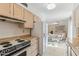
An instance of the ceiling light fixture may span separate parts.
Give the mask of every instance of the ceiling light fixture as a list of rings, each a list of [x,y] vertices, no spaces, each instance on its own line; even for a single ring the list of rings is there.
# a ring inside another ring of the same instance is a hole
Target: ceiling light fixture
[[[50,23],[50,25],[57,25],[59,23],[55,22],[54,23]]]
[[[47,9],[50,10],[54,9],[56,6],[56,4],[49,3],[48,5],[47,3]]]
[[[52,23],[56,25],[59,23],[55,22],[56,23]]]

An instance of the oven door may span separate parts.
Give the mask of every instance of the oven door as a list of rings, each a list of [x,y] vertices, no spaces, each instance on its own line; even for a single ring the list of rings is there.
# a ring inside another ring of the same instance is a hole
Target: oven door
[[[13,56],[27,56],[27,52],[26,49],[22,49],[24,50],[19,51],[12,55]]]
[[[25,51],[21,53],[17,56],[26,56],[27,55],[27,51]]]

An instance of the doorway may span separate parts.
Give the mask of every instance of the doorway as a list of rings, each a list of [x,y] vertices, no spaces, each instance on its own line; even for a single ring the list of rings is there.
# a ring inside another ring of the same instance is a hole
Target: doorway
[[[44,56],[67,56],[67,50],[66,41],[68,29],[68,24],[67,26],[68,22],[66,21],[57,21],[50,23],[46,23],[45,28],[45,38],[46,36],[45,40],[46,44],[45,42],[46,46],[45,51],[44,53]]]

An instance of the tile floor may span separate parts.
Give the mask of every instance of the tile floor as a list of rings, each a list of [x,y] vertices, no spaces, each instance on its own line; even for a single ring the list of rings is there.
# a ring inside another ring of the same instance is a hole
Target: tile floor
[[[66,49],[67,51],[65,41],[60,41],[62,42],[49,42],[49,43],[44,56],[66,56]]]

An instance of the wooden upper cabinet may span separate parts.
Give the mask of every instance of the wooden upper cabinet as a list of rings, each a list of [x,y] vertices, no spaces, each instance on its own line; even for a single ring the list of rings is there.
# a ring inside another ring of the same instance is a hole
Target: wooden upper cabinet
[[[24,25],[25,28],[33,28],[33,14],[27,10],[25,9],[21,6],[15,3],[0,3],[0,15],[8,16],[11,17],[23,20],[27,21],[26,22]]]
[[[24,25],[25,28],[33,28],[33,14],[30,12],[24,9],[24,14],[23,12],[24,16],[23,14],[24,17],[23,18],[26,22]]]
[[[21,6],[17,4],[13,4],[13,15],[14,17],[19,19],[23,19],[23,7],[21,7]]]
[[[13,9],[12,4],[8,3],[0,3],[0,15],[11,16],[12,16],[13,13],[12,12]]]
[[[78,6],[75,11],[75,14],[74,17],[75,15],[76,27],[79,27],[79,6]]]

